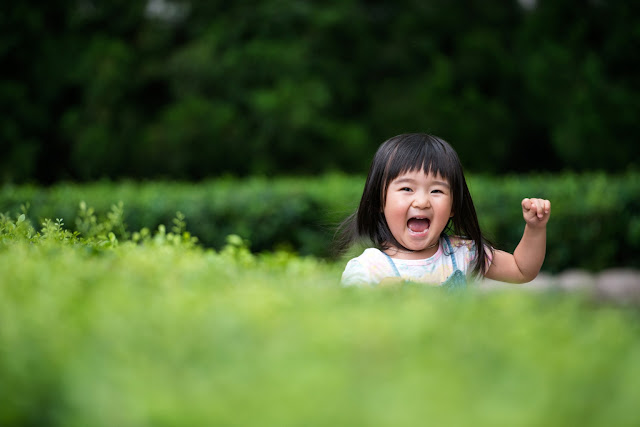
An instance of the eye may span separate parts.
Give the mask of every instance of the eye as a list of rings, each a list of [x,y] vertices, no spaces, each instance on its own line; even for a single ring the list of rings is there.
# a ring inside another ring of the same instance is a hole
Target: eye
[[[432,190],[432,194],[433,193],[445,194],[444,193],[443,191],[439,189],[434,189],[436,190]]]
[[[412,190],[411,188],[407,187],[404,187],[400,188],[400,191],[404,191],[411,192]]]

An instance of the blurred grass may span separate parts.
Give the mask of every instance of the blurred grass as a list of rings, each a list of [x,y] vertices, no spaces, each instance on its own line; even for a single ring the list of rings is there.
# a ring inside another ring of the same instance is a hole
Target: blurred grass
[[[0,425],[120,426],[247,425],[360,425],[383,426],[413,425],[536,426],[631,426],[640,424],[640,314],[637,309],[596,304],[580,295],[514,291],[485,293],[474,290],[452,297],[436,289],[416,286],[381,289],[342,288],[338,282],[343,265],[280,253],[253,255],[236,239],[219,252],[152,238],[141,244],[121,241],[107,249],[52,237],[31,242],[11,238],[0,244]]]

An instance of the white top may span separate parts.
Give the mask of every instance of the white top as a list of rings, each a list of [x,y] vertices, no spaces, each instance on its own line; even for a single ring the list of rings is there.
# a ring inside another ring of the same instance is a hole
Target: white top
[[[454,271],[451,255],[455,256],[457,268],[467,275],[470,271],[469,267],[475,258],[477,251],[473,241],[454,236],[449,237],[454,254],[450,254],[445,238],[440,238],[438,249],[434,255],[425,259],[416,260],[392,259],[402,279],[414,282],[426,283],[434,285],[441,285]],[[359,256],[350,260],[347,264],[342,276],[342,284],[347,286],[352,285],[375,285],[385,278],[397,276],[390,259],[380,250],[373,248],[368,248]],[[485,247],[485,252],[491,256],[489,248]]]

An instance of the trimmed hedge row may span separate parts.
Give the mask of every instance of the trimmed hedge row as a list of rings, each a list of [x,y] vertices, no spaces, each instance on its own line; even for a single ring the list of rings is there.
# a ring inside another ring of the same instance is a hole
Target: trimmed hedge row
[[[83,200],[100,216],[108,215],[114,205],[122,201],[124,208],[124,220],[129,230],[154,229],[160,224],[170,224],[178,211],[185,215],[188,229],[203,245],[216,248],[223,247],[229,234],[237,234],[250,241],[252,250],[257,252],[276,249],[287,249],[301,254],[332,258],[331,245],[336,227],[358,204],[365,178],[333,174],[315,178],[277,178],[221,179],[196,183],[156,182],[100,182],[89,184],[59,184],[49,188],[30,186],[5,186],[0,189],[0,212],[16,215],[28,203],[27,216],[37,224],[48,218],[62,218],[68,228],[75,229],[80,204]],[[597,270],[619,266],[640,267],[640,174],[635,171],[613,176],[602,174],[574,174],[496,177],[470,176],[468,181],[484,232],[499,248],[512,251],[520,239],[524,225],[519,202],[523,197],[544,196],[552,201],[552,215],[548,228],[548,251],[543,269],[551,272],[574,268]]]

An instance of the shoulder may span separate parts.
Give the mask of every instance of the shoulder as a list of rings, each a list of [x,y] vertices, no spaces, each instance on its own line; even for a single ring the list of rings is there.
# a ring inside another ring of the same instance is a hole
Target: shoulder
[[[347,268],[352,267],[362,266],[366,268],[374,267],[380,264],[387,263],[387,256],[383,252],[378,249],[374,248],[367,248],[362,254],[357,257],[351,259],[347,264]]]
[[[475,243],[475,241],[458,236],[448,236],[453,251],[456,258],[461,260],[465,266],[466,266],[475,261],[478,255],[478,249]],[[489,265],[491,264],[493,256],[492,248],[485,244],[483,247],[484,252],[488,258]]]
[[[386,255],[383,252],[376,248],[366,248],[361,255],[352,260],[358,260],[361,262],[376,262],[382,259],[386,259]]]
[[[469,251],[475,251],[476,247],[474,240],[466,239],[459,236],[447,236],[454,250],[459,248],[463,248]]]
[[[368,248],[359,256],[349,260],[342,275],[341,283],[345,285],[369,284],[378,282],[378,276],[388,269],[388,261],[386,255],[376,248]]]

